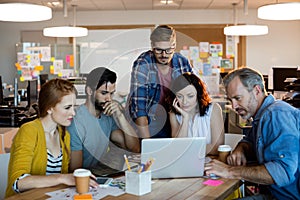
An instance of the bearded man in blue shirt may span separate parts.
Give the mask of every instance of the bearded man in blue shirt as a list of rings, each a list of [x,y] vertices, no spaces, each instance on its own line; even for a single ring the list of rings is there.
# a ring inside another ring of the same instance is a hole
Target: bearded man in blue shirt
[[[262,75],[258,72],[250,68],[240,68],[228,74],[223,80],[226,90],[228,98],[231,101],[233,109],[244,119],[248,119],[253,118],[252,127],[246,135],[244,139],[240,141],[238,145],[232,153],[227,158],[228,165],[222,163],[217,160],[213,160],[205,165],[206,174],[212,173],[225,178],[242,179],[251,182],[267,186],[267,193],[256,196],[246,197],[244,199],[300,199],[300,167],[300,150],[299,146],[300,136],[300,110],[281,100],[277,100],[271,95],[267,95],[265,89]],[[255,156],[257,163],[256,165],[246,166],[249,156]]]

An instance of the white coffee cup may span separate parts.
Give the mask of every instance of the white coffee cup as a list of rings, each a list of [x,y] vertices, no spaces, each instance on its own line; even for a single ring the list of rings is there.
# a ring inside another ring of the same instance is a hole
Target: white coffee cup
[[[88,193],[89,191],[89,184],[91,173],[91,171],[86,169],[76,169],[73,174],[75,178],[76,190],[79,194]]]

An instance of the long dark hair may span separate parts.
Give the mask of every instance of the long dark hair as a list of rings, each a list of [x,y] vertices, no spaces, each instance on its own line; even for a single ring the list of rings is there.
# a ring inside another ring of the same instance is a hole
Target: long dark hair
[[[176,93],[186,87],[190,85],[194,86],[197,92],[197,99],[199,107],[199,112],[200,116],[204,116],[208,109],[211,102],[211,99],[207,91],[205,83],[193,73],[188,72],[179,76],[175,79],[173,81],[171,87],[171,94],[169,99],[168,97],[168,103],[170,106],[170,110],[176,113],[177,113],[175,109],[172,105],[173,101],[176,97]]]

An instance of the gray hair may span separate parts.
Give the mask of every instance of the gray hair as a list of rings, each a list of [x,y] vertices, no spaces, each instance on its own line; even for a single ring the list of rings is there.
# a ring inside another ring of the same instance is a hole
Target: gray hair
[[[230,83],[237,75],[244,86],[247,88],[248,92],[252,91],[255,85],[259,85],[264,94],[266,94],[266,91],[263,77],[261,73],[251,68],[245,67],[231,71],[224,77],[223,82],[226,89]]]
[[[176,36],[175,29],[173,27],[166,25],[158,25],[152,32],[150,38],[152,45],[156,42],[167,41],[176,42]]]

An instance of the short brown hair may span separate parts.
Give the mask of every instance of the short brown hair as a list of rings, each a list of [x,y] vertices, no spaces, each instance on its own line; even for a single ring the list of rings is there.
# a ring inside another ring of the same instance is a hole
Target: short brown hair
[[[158,25],[152,32],[150,38],[152,44],[156,42],[167,41],[172,41],[176,42],[176,36],[175,29],[173,27],[166,25]]]

